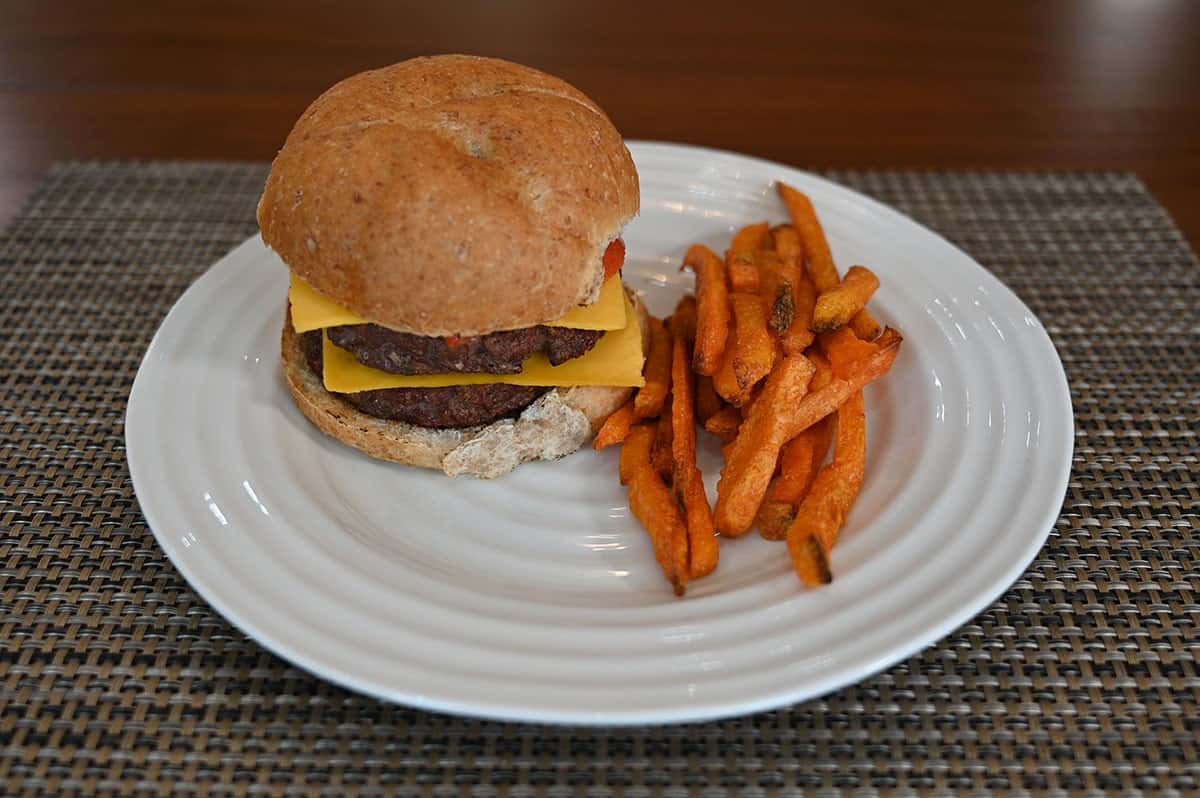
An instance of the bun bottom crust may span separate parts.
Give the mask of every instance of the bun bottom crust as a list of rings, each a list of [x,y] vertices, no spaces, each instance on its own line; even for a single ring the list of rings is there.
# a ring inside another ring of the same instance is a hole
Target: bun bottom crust
[[[290,392],[301,412],[322,432],[373,457],[397,463],[443,471],[450,476],[465,475],[489,479],[511,472],[520,463],[532,460],[556,460],[575,451],[591,438],[608,416],[628,400],[633,388],[598,386],[557,388],[542,395],[514,419],[503,419],[484,426],[461,429],[436,429],[377,418],[366,414],[324,388],[322,381],[308,366],[289,318],[285,318],[281,343],[283,373]],[[645,311],[639,302],[635,306],[645,341]]]

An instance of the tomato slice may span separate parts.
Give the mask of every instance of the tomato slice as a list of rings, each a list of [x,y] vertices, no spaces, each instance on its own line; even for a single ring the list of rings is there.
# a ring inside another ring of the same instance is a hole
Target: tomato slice
[[[606,280],[619,273],[623,265],[625,257],[625,246],[621,238],[615,238],[608,246],[603,256],[604,274]]]

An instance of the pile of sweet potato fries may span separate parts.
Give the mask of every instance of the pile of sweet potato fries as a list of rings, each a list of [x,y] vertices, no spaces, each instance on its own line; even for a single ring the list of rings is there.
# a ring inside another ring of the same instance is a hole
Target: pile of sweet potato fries
[[[866,459],[866,424],[862,388],[888,372],[902,343],[899,333],[878,323],[865,308],[880,281],[870,269],[854,265],[841,277],[809,197],[784,183],[776,184],[792,222],[772,228],[765,221],[737,231],[723,259],[702,244],[690,247],[682,263],[696,274],[696,295],[685,295],[666,322],[651,318],[644,387],[602,425],[594,444],[597,449],[621,442],[620,479],[628,487],[631,510],[650,534],[657,562],[680,596],[689,582],[713,572],[719,557],[718,537],[740,537],[756,524],[765,539],[785,540],[798,577],[809,587],[832,581],[827,557],[862,485]],[[696,460],[696,423],[723,441],[723,460],[715,505],[710,508]]]

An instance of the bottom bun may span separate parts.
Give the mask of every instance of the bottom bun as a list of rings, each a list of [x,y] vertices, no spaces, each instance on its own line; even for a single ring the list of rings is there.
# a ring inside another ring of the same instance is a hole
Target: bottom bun
[[[451,476],[466,475],[488,479],[501,476],[525,461],[558,459],[577,450],[592,437],[605,419],[628,399],[633,388],[592,386],[553,389],[542,395],[514,419],[502,419],[483,426],[460,429],[429,428],[369,416],[325,389],[320,378],[309,368],[289,318],[285,320],[282,336],[282,365],[287,385],[299,409],[320,431],[371,456],[398,463],[443,471]],[[645,342],[646,338],[646,315],[643,305],[634,303]]]

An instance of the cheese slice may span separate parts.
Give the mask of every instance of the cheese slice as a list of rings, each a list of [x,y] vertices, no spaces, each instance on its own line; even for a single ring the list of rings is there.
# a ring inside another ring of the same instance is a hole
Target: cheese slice
[[[503,383],[530,386],[550,386],[559,387],[593,385],[631,387],[641,387],[644,383],[642,374],[643,362],[642,339],[638,322],[628,299],[621,293],[622,311],[629,322],[620,330],[607,331],[588,353],[553,367],[543,353],[534,354],[525,360],[521,373],[504,375],[469,373],[454,373],[430,375],[397,375],[363,365],[350,353],[334,345],[325,334],[323,348],[324,370],[323,378],[326,389],[332,392],[347,393],[390,388],[430,388],[469,384]]]
[[[546,326],[562,327],[587,330],[619,330],[625,327],[627,315],[622,284],[619,274],[604,282],[601,288],[599,297],[596,302],[590,305],[575,307],[557,321],[547,323]]]
[[[297,334],[327,327],[368,323],[365,320],[317,291],[301,278],[291,272],[288,297],[290,303],[293,326]]]
[[[298,333],[340,325],[364,324],[369,322],[320,293],[293,273],[290,280],[289,293],[293,326]],[[547,324],[553,326],[590,330],[619,330],[625,326],[626,316],[621,281],[618,275],[608,280],[602,285],[599,298],[595,304],[573,308],[559,320]]]

